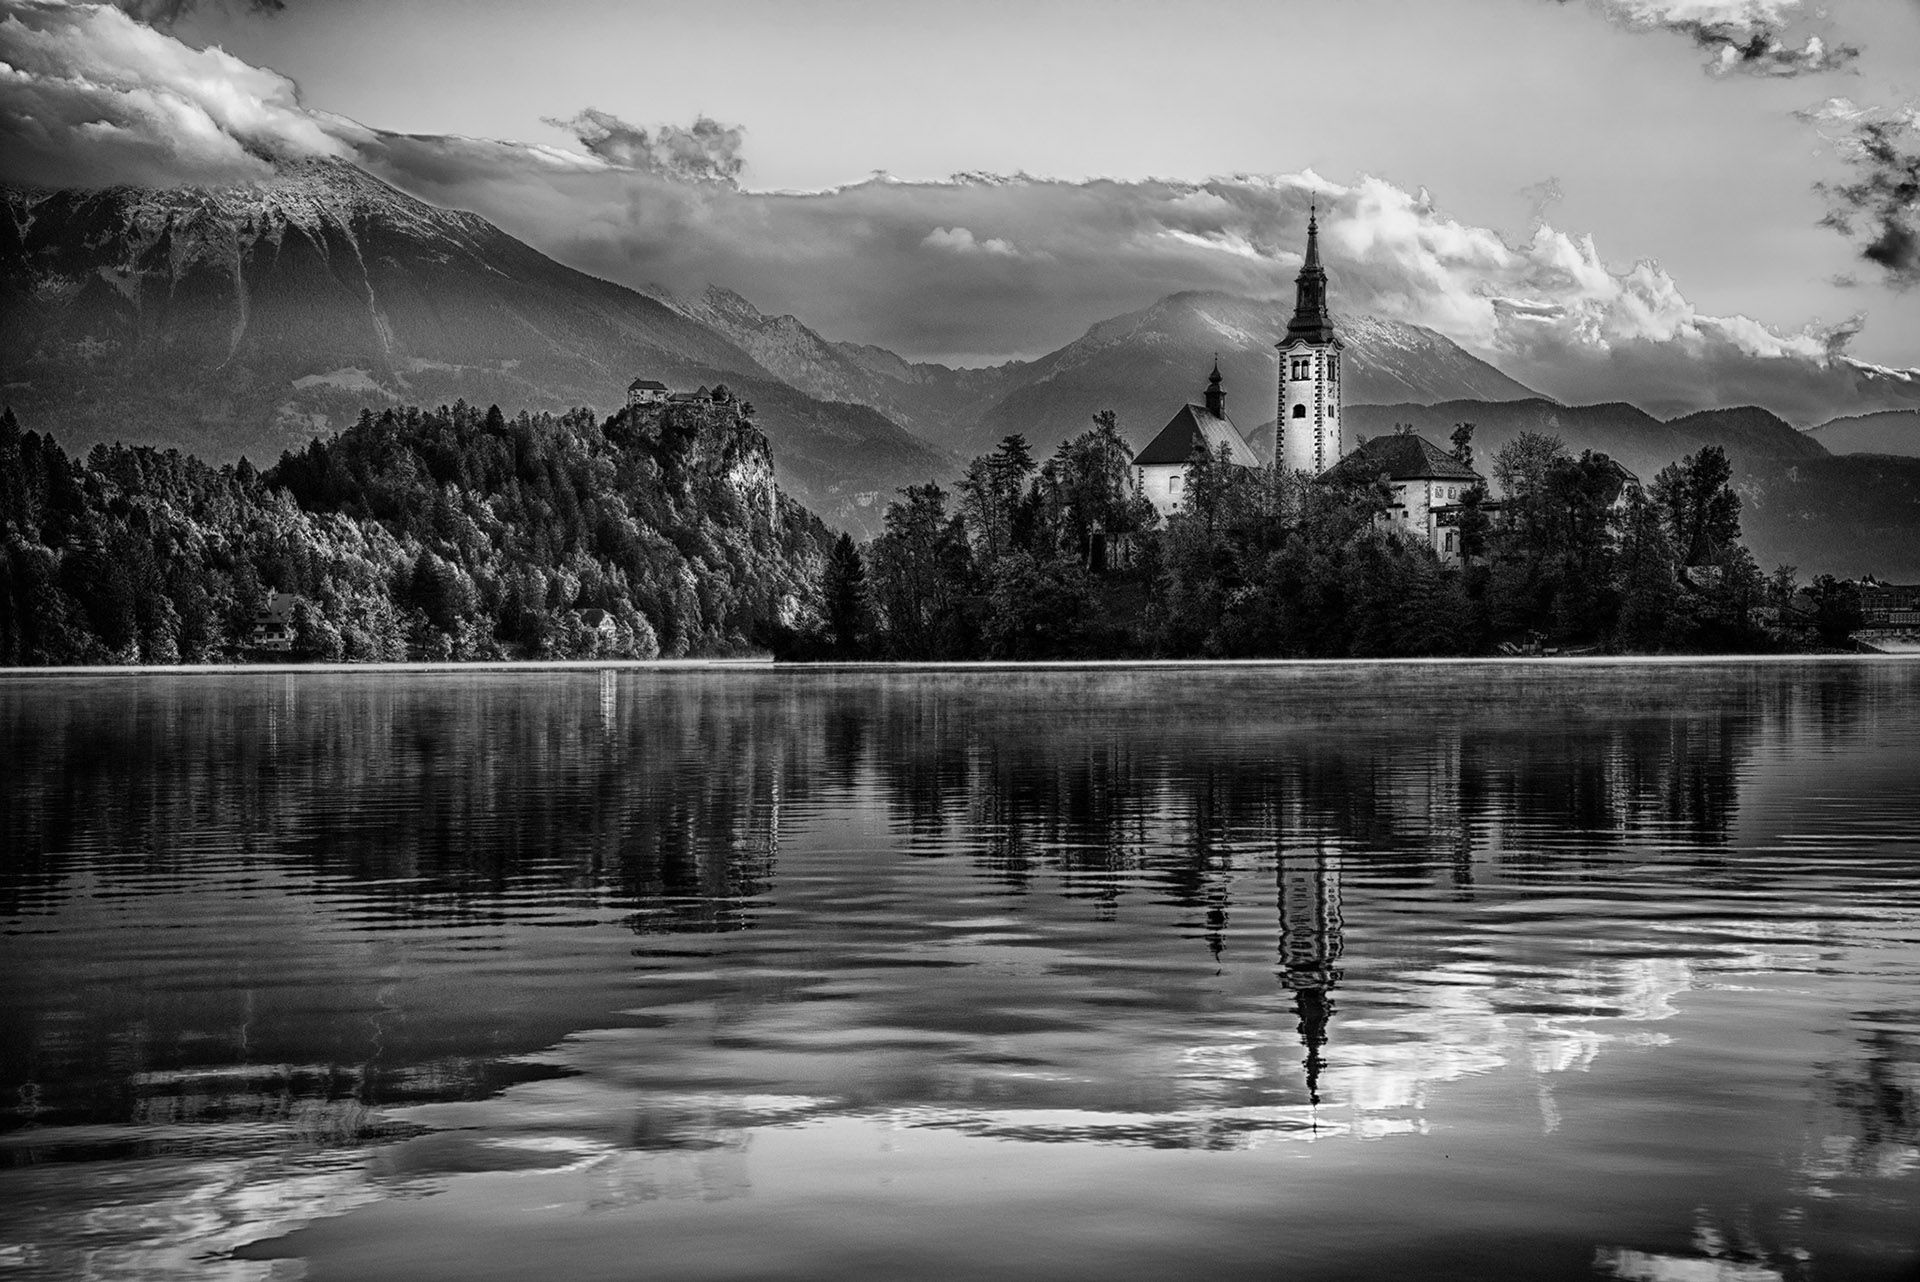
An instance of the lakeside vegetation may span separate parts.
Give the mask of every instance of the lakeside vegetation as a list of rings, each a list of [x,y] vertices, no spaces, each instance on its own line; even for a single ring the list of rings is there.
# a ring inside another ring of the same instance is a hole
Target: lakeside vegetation
[[[1190,464],[1187,506],[1164,521],[1132,485],[1132,455],[1109,412],[1040,461],[1018,435],[971,462],[958,486],[912,485],[886,509],[883,533],[862,548],[780,493],[750,408],[722,389],[660,407],[513,417],[467,405],[387,410],[259,470],[246,462],[216,468],[176,451],[101,445],[82,458],[0,414],[0,665],[224,663],[266,657],[343,662],[720,656],[771,651],[783,659],[1003,659],[1468,656],[1517,646],[1619,652],[1764,652],[1843,642],[1859,616],[1850,587],[1824,577],[1803,591],[1789,566],[1764,574],[1740,542],[1740,505],[1723,452],[1710,446],[1624,492],[1607,457],[1526,433],[1491,461],[1504,501],[1471,491],[1458,518],[1464,561],[1443,565],[1424,539],[1381,521],[1392,497],[1384,481],[1334,485],[1200,455]],[[284,644],[263,652],[259,621],[276,593],[289,602]],[[1471,461],[1471,429],[1456,434],[1456,454]],[[1783,632],[1782,611],[1808,625]]]
[[[1198,454],[1189,466],[1185,506],[1163,521],[1132,486],[1131,455],[1107,412],[1041,464],[1018,435],[973,461],[954,493],[932,484],[910,488],[886,512],[884,532],[863,551],[842,537],[822,583],[823,626],[787,646],[790,657],[911,659],[1143,657],[1370,657],[1476,655],[1508,649],[1651,653],[1766,652],[1842,643],[1859,618],[1851,589],[1824,576],[1803,592],[1791,566],[1764,573],[1740,540],[1740,505],[1724,450],[1710,446],[1663,470],[1643,492],[1602,453],[1572,454],[1557,437],[1525,432],[1492,460],[1504,501],[1475,486],[1458,515],[1462,559],[1445,565],[1422,536],[1385,522],[1393,495],[1384,479],[1336,484]],[[1456,458],[1472,462],[1471,427],[1454,436]],[[1783,615],[1807,625],[1782,629]]]
[[[259,471],[245,461],[218,469],[173,450],[100,445],[82,459],[0,414],[0,665],[113,664],[238,661],[257,656],[256,625],[273,591],[293,595],[289,658],[344,661],[724,655],[766,649],[768,636],[805,614],[831,535],[819,519],[775,490],[769,448],[745,407],[719,389],[703,401],[619,413],[602,424],[590,410],[513,417],[465,405],[362,414],[357,424]]]

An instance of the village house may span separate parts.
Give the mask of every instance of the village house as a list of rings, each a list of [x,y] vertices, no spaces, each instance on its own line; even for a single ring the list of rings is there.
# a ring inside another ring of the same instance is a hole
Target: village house
[[[1443,562],[1456,563],[1460,560],[1458,519],[1466,493],[1484,481],[1479,473],[1424,437],[1408,430],[1366,440],[1322,476],[1327,482],[1364,484],[1380,478],[1386,481],[1393,496],[1381,522],[1426,540]]]
[[[290,652],[295,638],[293,615],[299,598],[293,593],[276,591],[270,592],[261,610],[255,614],[248,638],[249,644],[255,650],[276,653]]]

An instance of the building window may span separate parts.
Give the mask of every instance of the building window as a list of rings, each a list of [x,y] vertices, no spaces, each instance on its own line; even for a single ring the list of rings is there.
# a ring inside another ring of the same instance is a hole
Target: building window
[[[1304,419],[1306,416],[1306,405],[1303,403],[1296,403],[1293,407],[1291,416],[1296,419]]]
[[[1304,380],[1312,377],[1312,363],[1310,357],[1293,357],[1291,364],[1291,378],[1295,380]]]
[[[1337,356],[1329,356],[1327,362],[1327,376],[1330,383],[1338,381],[1338,360]]]
[[[1178,492],[1181,486],[1182,478],[1176,474],[1169,477],[1169,493]]]

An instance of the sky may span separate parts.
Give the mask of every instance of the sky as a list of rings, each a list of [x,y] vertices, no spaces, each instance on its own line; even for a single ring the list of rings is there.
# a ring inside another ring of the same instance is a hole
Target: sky
[[[711,0],[701,4],[477,0],[123,0],[119,11],[44,0],[0,0],[0,175],[27,184],[245,181],[286,156],[338,155],[434,202],[474,209],[567,263],[631,284],[686,292],[716,282],[837,338],[878,343],[912,357],[975,364],[1050,351],[1100,320],[1184,287],[1283,297],[1297,268],[1305,203],[1320,203],[1337,302],[1430,325],[1557,394],[1597,400],[1621,380],[1766,379],[1838,354],[1905,368],[1920,357],[1920,0],[1284,0],[1142,3]]]

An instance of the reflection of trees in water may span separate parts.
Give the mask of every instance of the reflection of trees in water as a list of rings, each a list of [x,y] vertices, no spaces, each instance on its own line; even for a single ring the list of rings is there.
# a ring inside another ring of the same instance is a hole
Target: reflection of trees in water
[[[776,886],[783,815],[878,802],[904,854],[956,855],[1016,893],[1040,878],[1099,917],[1138,893],[1172,904],[1217,959],[1237,911],[1277,923],[1273,971],[1292,1008],[1308,1096],[1317,1097],[1342,975],[1341,869],[1420,879],[1471,896],[1477,869],[1601,863],[1640,843],[1713,848],[1726,843],[1740,777],[1763,734],[1843,738],[1873,716],[1870,684],[1854,669],[1821,670],[1799,683],[1721,677],[1690,712],[1667,685],[1642,693],[1632,677],[1530,693],[1493,685],[1461,695],[1391,683],[1319,694],[1308,684],[1216,691],[1211,678],[889,677],[858,683],[763,675],[699,679],[532,677],[387,680],[254,677],[141,682],[126,698],[38,698],[0,720],[10,775],[1,832],[13,857],[0,865],[0,908],[10,915],[46,907],[66,893],[74,866],[191,883],[205,854],[275,863],[321,875],[301,893],[377,904],[398,923],[506,917],[527,904],[617,906],[637,932],[738,930],[752,921],[747,902]],[[399,1077],[325,1088],[392,1100],[411,1088]],[[479,1088],[492,1057],[444,1058]],[[1866,1079],[1843,1091],[1848,1100],[1886,1100],[1885,1086]],[[123,1056],[120,1091],[150,1059],[137,1049]],[[112,1058],[98,1038],[70,1047],[77,1058]],[[421,1087],[424,1098],[468,1088],[440,1081]]]

